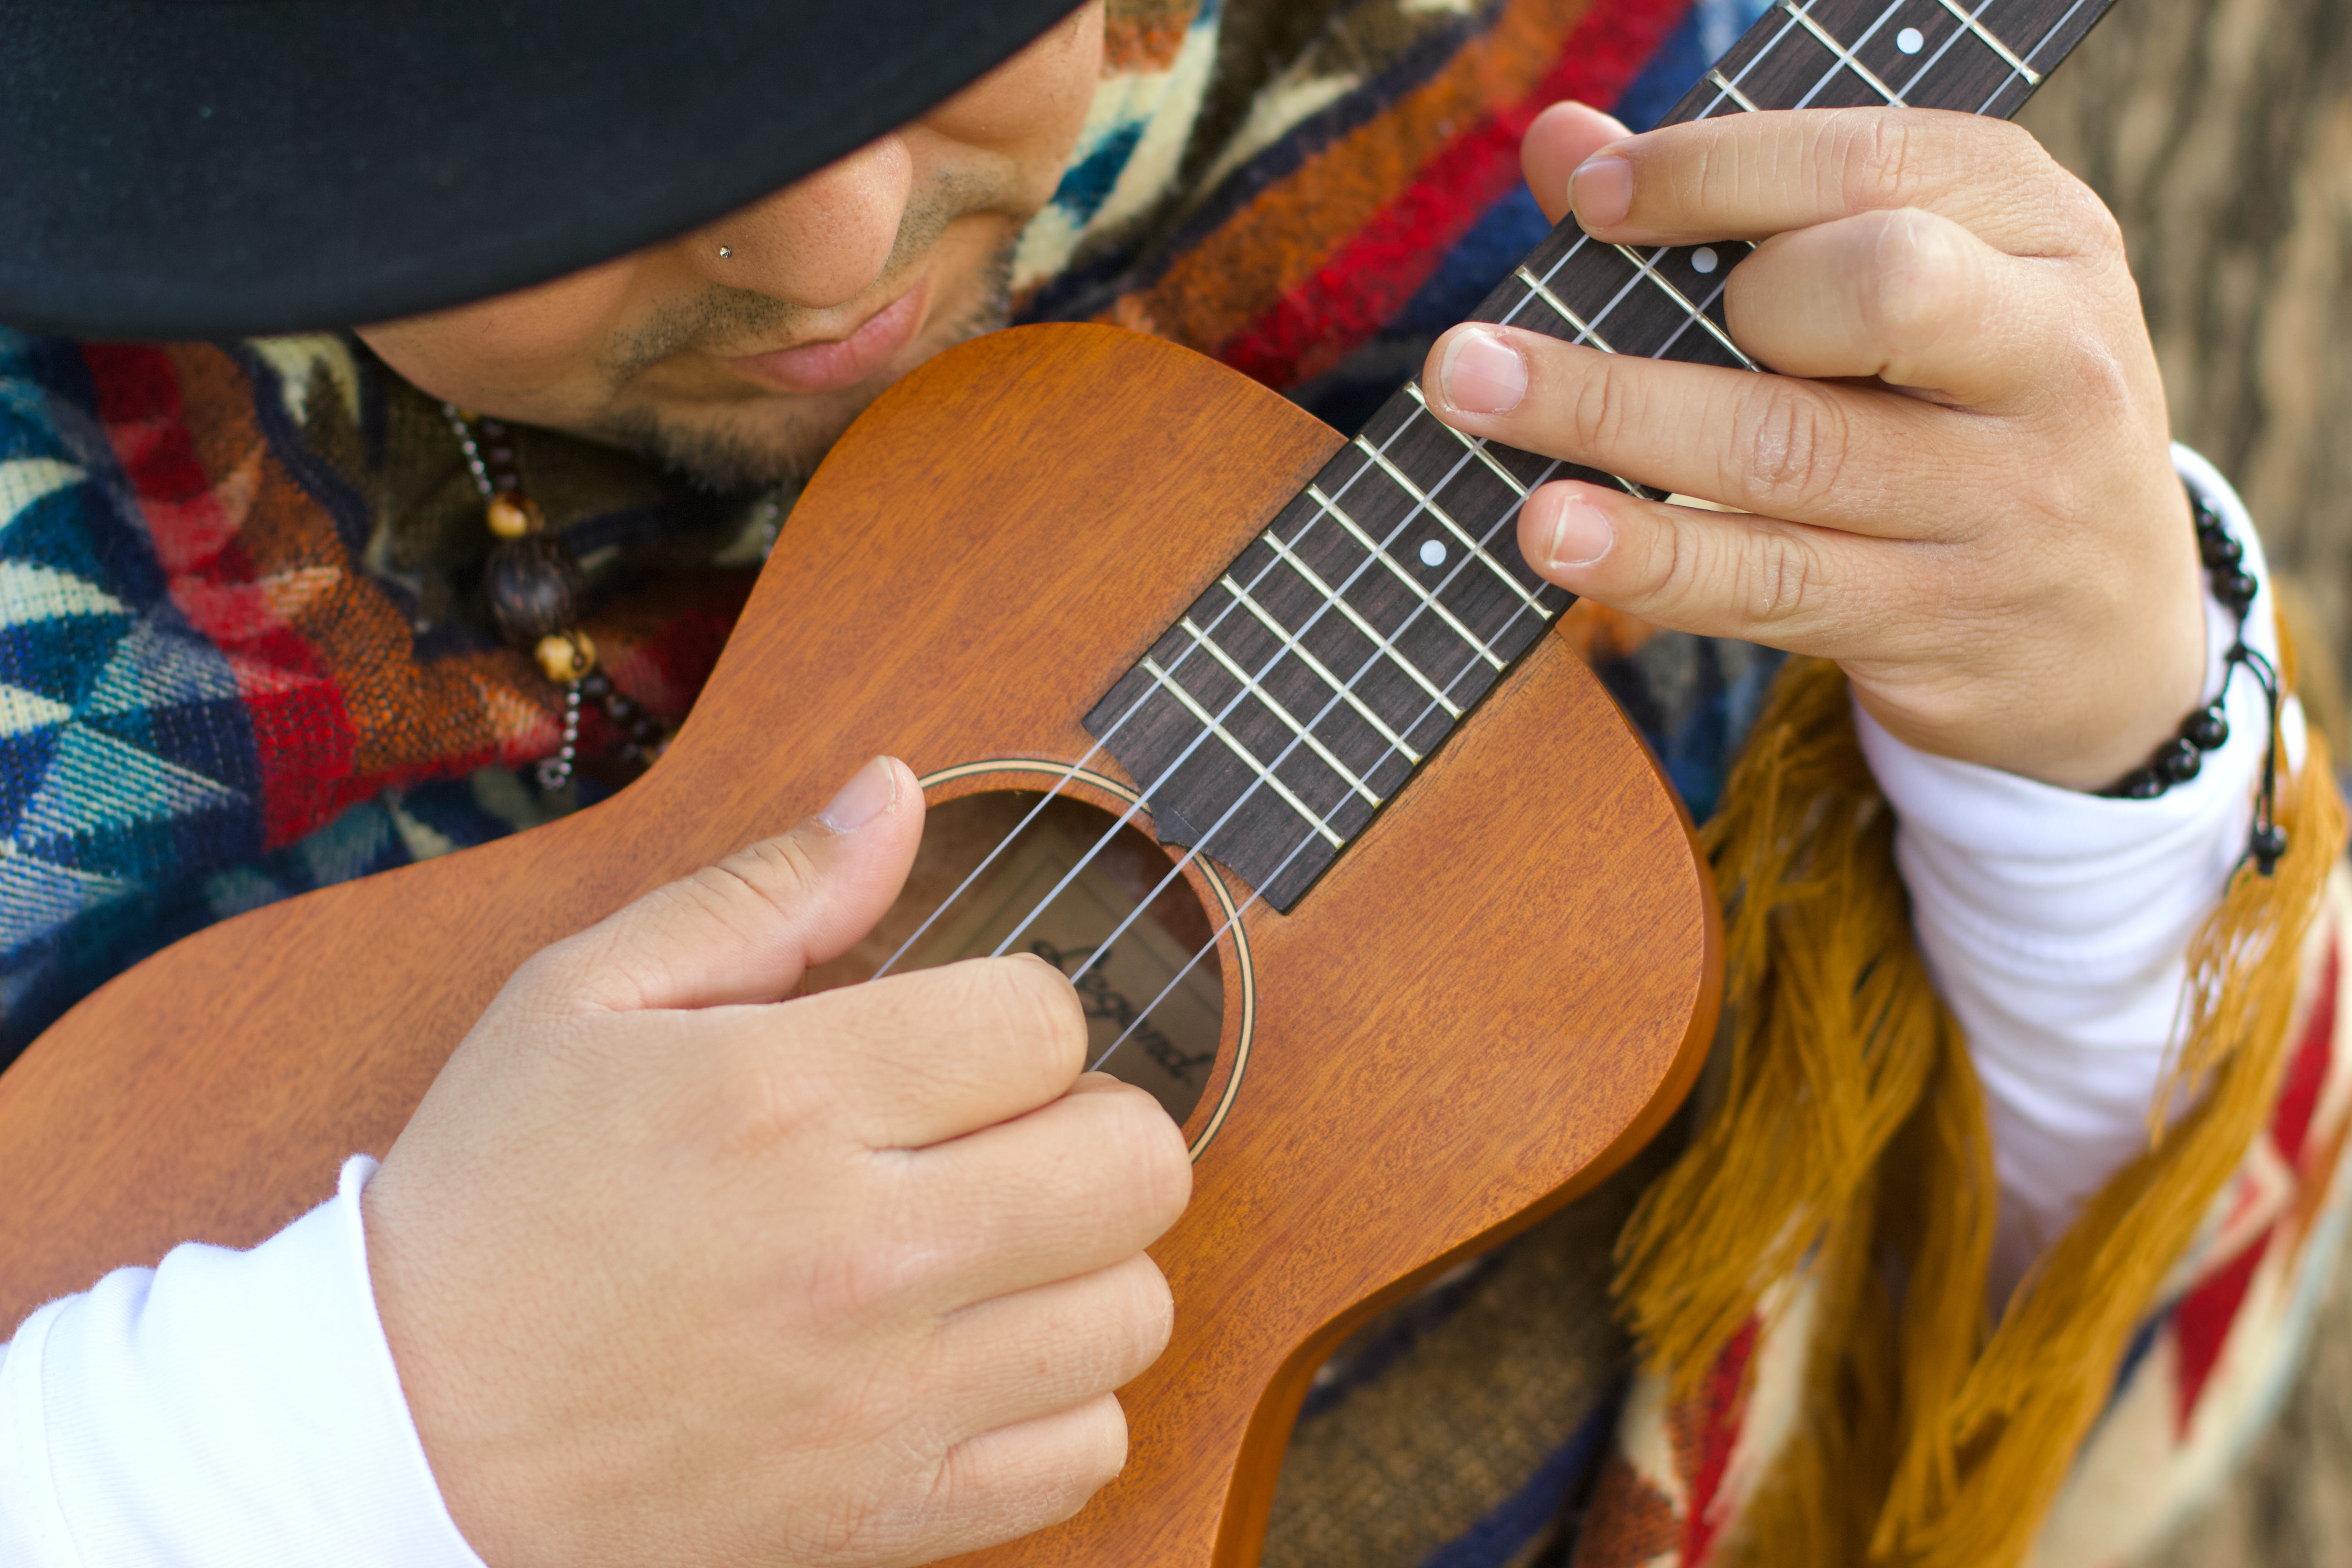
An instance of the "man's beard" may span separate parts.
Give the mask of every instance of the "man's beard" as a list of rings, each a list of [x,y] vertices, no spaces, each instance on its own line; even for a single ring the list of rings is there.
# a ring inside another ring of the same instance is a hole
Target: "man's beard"
[[[716,410],[704,422],[666,417],[658,408],[644,407],[615,414],[596,437],[648,458],[707,490],[730,493],[805,481],[855,415],[793,416],[782,426]],[[1010,281],[1015,240],[1010,237],[982,267],[981,300],[955,323],[942,350],[1007,325],[1011,310]]]

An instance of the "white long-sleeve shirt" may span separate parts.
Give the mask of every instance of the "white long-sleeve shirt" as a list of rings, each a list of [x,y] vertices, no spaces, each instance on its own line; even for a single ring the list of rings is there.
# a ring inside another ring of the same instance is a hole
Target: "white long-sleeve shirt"
[[[0,1354],[0,1564],[9,1568],[259,1568],[334,1563],[345,1568],[482,1568],[447,1514],[407,1411],[370,1287],[360,1196],[374,1163],[362,1156],[346,1163],[335,1197],[249,1253],[185,1245],[153,1269],[126,1269],[33,1314]],[[1856,710],[1862,746],[1899,821],[1895,847],[1924,959],[1967,1033],[1987,1098],[2003,1206],[1993,1287],[2005,1289],[2107,1176],[2144,1145],[2146,1114],[2172,1037],[2188,942],[2244,850],[2265,725],[2260,695],[2242,673],[2229,686],[2230,740],[2195,780],[2147,803],[2097,798],[1913,751]],[[2267,573],[2242,505],[2209,464],[2176,447],[2181,473],[2216,503],[2263,584],[2248,640],[2274,659]],[[2233,621],[2209,604],[2208,700],[2218,690]],[[2300,714],[2288,714],[2289,755],[2300,759]]]
[[[2170,1047],[2184,984],[2186,947],[2245,852],[2268,727],[2264,700],[2250,673],[2228,679],[2229,742],[2189,782],[2145,803],[2092,796],[1907,748],[1856,707],[1857,736],[1897,820],[1895,858],[1911,896],[1915,937],[1936,985],[1963,1027],[1985,1096],[2002,1201],[1990,1287],[2000,1301],[2107,1177],[2147,1146],[2147,1116]],[[2203,458],[2176,445],[2175,466],[2212,503],[2246,551],[2246,568],[2263,584],[2245,628],[2248,645],[2275,664],[2279,653],[2267,568],[2242,501]],[[2206,702],[2221,694],[2235,619],[2208,596]],[[2299,765],[2305,741],[2301,710],[2290,701],[2283,717],[2284,768]]]

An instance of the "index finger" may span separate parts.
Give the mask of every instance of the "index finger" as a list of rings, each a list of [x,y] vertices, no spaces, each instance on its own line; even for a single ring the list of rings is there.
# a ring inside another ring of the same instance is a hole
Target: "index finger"
[[[1729,114],[1668,127],[1605,145],[1580,164],[1570,178],[1570,205],[1582,227],[1598,238],[1619,244],[1669,245],[1761,238],[1873,211],[1920,208],[1947,217],[2011,255],[2054,256],[2075,254],[2086,235],[2110,231],[2113,221],[2087,222],[2097,200],[2021,130],[2001,120],[1942,110],[1866,108]]]

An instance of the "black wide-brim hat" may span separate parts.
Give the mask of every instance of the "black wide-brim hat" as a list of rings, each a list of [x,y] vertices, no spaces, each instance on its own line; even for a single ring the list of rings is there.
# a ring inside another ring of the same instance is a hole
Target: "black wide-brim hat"
[[[674,236],[767,195],[918,116],[1012,56],[1077,6],[1074,0],[0,0],[0,322],[34,330],[111,338],[214,338],[344,326],[413,315],[530,285]]]

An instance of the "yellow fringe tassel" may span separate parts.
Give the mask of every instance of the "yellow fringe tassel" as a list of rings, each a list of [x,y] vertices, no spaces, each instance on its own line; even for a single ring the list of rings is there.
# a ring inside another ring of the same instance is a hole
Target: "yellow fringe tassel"
[[[1720,1554],[1727,1561],[1825,1568],[2010,1568],[2022,1561],[2108,1393],[2129,1337],[2259,1131],[2275,1095],[2304,943],[2346,836],[2344,809],[2316,734],[2300,775],[2281,784],[2278,816],[2290,845],[2273,879],[2242,866],[2191,947],[2183,1045],[2151,1122],[2151,1150],[2114,1177],[2030,1275],[1995,1328],[1985,1307],[1996,1191],[1983,1106],[1960,1029],[1934,991],[1911,939],[1907,902],[1892,858],[1893,822],[1853,738],[1846,679],[1832,664],[1802,659],[1784,671],[1705,837],[1727,912],[1726,1006],[1733,1025],[1727,1087],[1691,1148],[1648,1194],[1618,1245],[1619,1294],[1648,1362],[1687,1395],[1773,1286],[1802,1279],[1814,1300],[1803,1400],[1790,1443]]]

